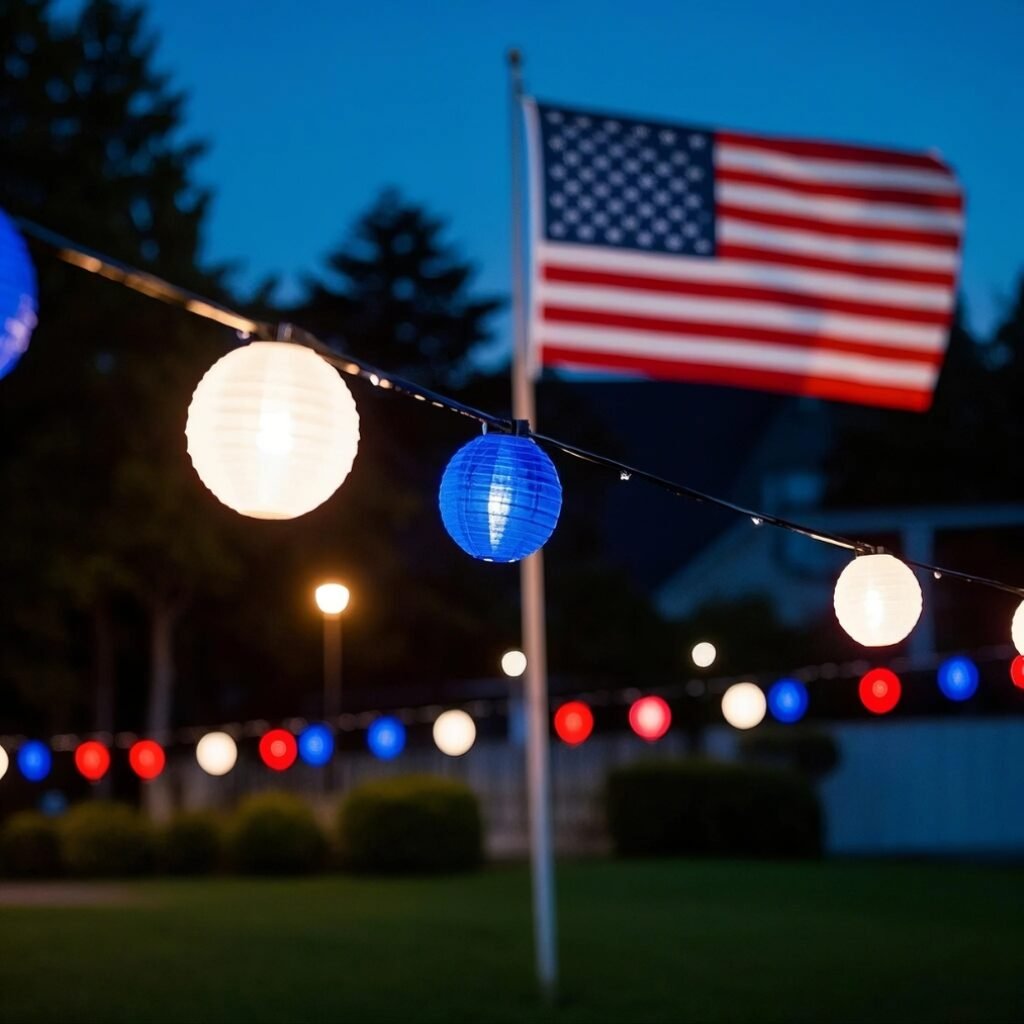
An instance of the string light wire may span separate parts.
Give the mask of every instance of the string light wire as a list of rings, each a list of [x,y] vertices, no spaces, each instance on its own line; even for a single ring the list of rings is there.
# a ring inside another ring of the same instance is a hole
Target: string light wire
[[[224,732],[237,741],[257,739],[273,728],[282,728],[297,736],[312,723],[323,723],[344,734],[365,731],[380,717],[394,717],[406,725],[430,725],[446,710],[461,709],[477,720],[509,715],[513,702],[506,697],[484,697],[458,701],[348,712],[322,719],[294,716],[272,721],[260,718],[201,726],[187,726],[154,733],[121,730],[114,732],[92,731],[56,734],[41,740],[56,752],[73,752],[83,741],[96,740],[108,748],[127,750],[141,739],[155,739],[162,747],[193,746],[209,732]],[[838,680],[859,679],[878,664],[865,658],[846,661],[810,665],[784,672],[757,671],[710,678],[691,677],[642,689],[632,685],[568,691],[551,696],[549,711],[571,700],[581,700],[594,709],[630,705],[644,695],[655,695],[673,701],[685,698],[714,700],[737,682],[755,682],[767,691],[771,683],[783,678],[796,679],[808,687],[831,686]],[[950,657],[948,653],[890,658],[884,664],[898,675],[932,673]],[[1004,663],[1017,654],[1012,645],[993,645],[971,651],[971,660],[981,664]],[[0,745],[7,751],[16,750],[34,738],[24,734],[0,735]],[[699,683],[699,690],[692,689],[692,683]]]
[[[616,473],[621,481],[642,480],[678,497],[709,505],[746,517],[757,527],[765,524],[860,555],[883,552],[883,548],[740,505],[557,438],[530,430],[528,426],[507,417],[497,416],[387,372],[349,354],[343,354],[305,329],[290,323],[273,324],[249,318],[221,304],[188,291],[157,276],[87,248],[24,217],[12,217],[24,234],[53,250],[61,261],[101,276],[147,296],[231,328],[244,338],[295,343],[309,347],[343,374],[363,380],[376,388],[388,390],[474,420],[486,430],[525,435],[552,449]],[[905,564],[933,574],[935,580],[946,577],[995,589],[1024,599],[1024,587],[975,574],[904,558]]]

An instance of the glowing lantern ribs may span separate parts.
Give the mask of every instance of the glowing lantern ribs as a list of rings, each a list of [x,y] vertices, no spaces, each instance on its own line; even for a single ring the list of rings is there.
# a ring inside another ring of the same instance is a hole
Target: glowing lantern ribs
[[[549,457],[530,438],[488,433],[471,441],[456,452],[445,470],[440,487],[439,502],[442,521],[448,533],[462,549],[475,558],[496,562],[516,562],[542,547],[554,531],[561,510],[562,492],[557,472]]]

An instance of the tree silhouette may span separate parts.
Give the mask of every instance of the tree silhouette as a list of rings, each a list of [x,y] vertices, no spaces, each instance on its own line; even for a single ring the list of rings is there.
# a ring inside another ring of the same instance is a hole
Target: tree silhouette
[[[224,348],[221,333],[170,315],[148,301],[47,259],[39,262],[41,322],[29,352],[4,384],[4,427],[7,443],[2,459],[7,529],[0,583],[24,614],[18,623],[4,623],[4,670],[36,704],[73,713],[75,668],[83,647],[76,618],[49,609],[72,606],[91,617],[99,728],[111,728],[117,604],[128,595],[144,607],[151,628],[148,727],[161,733],[169,727],[174,674],[174,624],[193,589],[224,578],[233,564],[226,524],[199,502],[181,441],[188,396],[202,372]],[[183,98],[154,67],[155,42],[145,31],[142,8],[109,0],[90,0],[71,21],[59,21],[46,0],[23,0],[0,8],[0,62],[6,68],[0,91],[0,206],[207,293],[221,293],[220,272],[198,269],[199,242],[208,196],[193,183],[198,144],[181,140]],[[40,687],[49,666],[55,686]]]
[[[965,503],[1020,499],[1021,487],[1017,474],[1007,472],[1007,453],[1018,449],[1024,437],[1024,419],[1019,398],[1024,380],[1024,283],[1005,320],[990,341],[979,341],[969,332],[962,309],[958,310],[951,328],[948,350],[930,411],[922,415],[853,407],[837,408],[838,440],[829,465],[830,501],[846,504],[878,504]]]
[[[477,298],[469,293],[473,267],[460,259],[444,238],[444,222],[403,199],[396,190],[386,190],[354,227],[343,245],[327,258],[328,276],[308,279],[309,294],[300,311],[303,322],[323,336],[339,339],[346,349],[399,375],[412,376],[428,386],[456,386],[475,372],[474,355],[489,335],[488,320],[501,304],[496,298]]]

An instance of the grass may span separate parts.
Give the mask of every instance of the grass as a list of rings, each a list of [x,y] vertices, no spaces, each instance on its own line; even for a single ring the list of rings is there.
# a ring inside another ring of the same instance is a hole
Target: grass
[[[1024,872],[1016,869],[905,864],[785,864],[651,861],[567,865],[559,873],[563,983],[560,1004],[548,1010],[537,1001],[532,982],[528,877],[524,869],[498,869],[470,877],[414,880],[361,880],[334,876],[297,880],[214,880],[135,883],[126,887],[130,900],[98,907],[19,907],[0,910],[0,1021],[234,1021],[573,1022],[786,1021],[1010,1021],[1024,1018],[1020,952],[1024,931]]]

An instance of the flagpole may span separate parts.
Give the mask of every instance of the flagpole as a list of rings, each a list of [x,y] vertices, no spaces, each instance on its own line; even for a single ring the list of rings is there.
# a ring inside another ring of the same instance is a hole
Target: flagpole
[[[550,1001],[556,996],[558,977],[554,864],[552,833],[544,581],[543,556],[540,550],[521,561],[521,609],[523,649],[528,663],[525,674],[526,734],[526,758],[535,952],[538,983],[544,997]],[[529,345],[524,275],[523,222],[524,217],[521,130],[523,88],[520,51],[511,48],[507,56],[509,77],[510,123],[513,311],[514,329],[513,372],[513,416],[536,429],[535,397]]]

